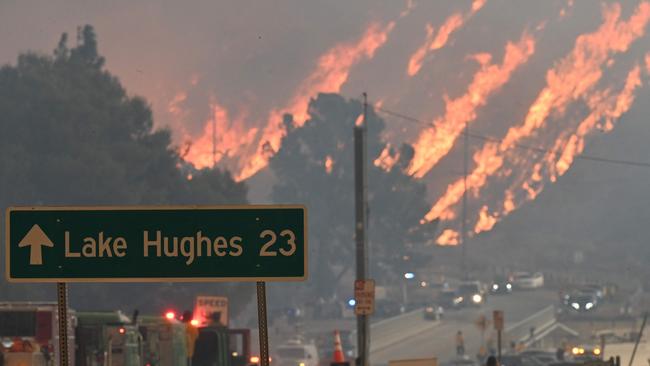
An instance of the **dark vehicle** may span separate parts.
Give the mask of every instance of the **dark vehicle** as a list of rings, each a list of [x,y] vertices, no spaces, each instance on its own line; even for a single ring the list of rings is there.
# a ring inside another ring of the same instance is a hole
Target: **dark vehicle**
[[[594,284],[588,284],[580,287],[579,291],[582,293],[588,294],[592,294],[593,295],[600,300],[604,300],[604,290],[602,286]]]
[[[496,278],[490,287],[490,292],[493,294],[509,294],[512,292],[513,288],[513,282],[506,278]]]
[[[602,352],[599,346],[586,345],[577,346],[573,347],[571,353],[573,361],[582,362],[597,361],[602,359]]]
[[[584,363],[580,362],[562,361],[558,361],[560,362],[554,362],[547,365],[550,366],[575,366],[584,365]]]
[[[521,356],[523,361],[525,365],[540,366],[546,366],[552,363],[558,362],[555,352],[551,352],[544,350],[530,349],[532,350],[527,350],[520,353],[519,356]]]
[[[500,364],[502,366],[528,366],[524,361],[524,357],[517,355],[504,355],[501,357]]]
[[[457,291],[457,299],[454,301],[460,301],[461,306],[480,306],[486,303],[486,294],[483,290],[481,283],[477,281],[468,282],[462,283],[459,287]]]
[[[558,361],[554,354],[537,354],[539,355],[534,355],[527,358],[542,366],[545,366]]]
[[[444,313],[444,309],[442,306],[435,304],[431,304],[425,307],[423,313],[424,319],[431,320],[440,320],[442,317]]]
[[[513,355],[505,355],[501,357],[501,366],[546,366],[552,363],[557,363],[557,360],[552,352],[532,350],[530,351],[525,351],[519,354]]]
[[[218,364],[218,365],[231,366],[233,365],[230,352],[230,337],[227,328],[219,327],[207,327],[199,329],[198,337],[195,342],[195,347],[192,359],[192,365],[197,366],[208,366]]]
[[[458,295],[456,291],[452,290],[445,290],[440,292],[436,299],[436,303],[444,309],[448,310],[455,309],[459,308],[462,301],[460,296]]]
[[[593,311],[597,307],[598,303],[598,298],[593,294],[589,293],[578,292],[566,296],[565,301],[565,305],[571,309],[578,312],[584,312]]]

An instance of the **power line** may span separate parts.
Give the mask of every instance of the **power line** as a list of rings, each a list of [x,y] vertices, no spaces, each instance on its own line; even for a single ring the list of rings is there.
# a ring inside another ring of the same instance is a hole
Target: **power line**
[[[650,168],[650,163],[641,162],[600,157],[581,154],[574,157],[576,159],[605,163]],[[382,112],[388,115],[402,119],[409,122],[437,129],[444,128],[433,124],[399,112],[392,111],[382,107],[375,107],[375,110]],[[550,149],[515,143],[513,146],[520,149],[528,150],[543,153],[548,153],[552,152]],[[485,141],[500,143],[499,139],[467,132],[468,137],[469,137]]]

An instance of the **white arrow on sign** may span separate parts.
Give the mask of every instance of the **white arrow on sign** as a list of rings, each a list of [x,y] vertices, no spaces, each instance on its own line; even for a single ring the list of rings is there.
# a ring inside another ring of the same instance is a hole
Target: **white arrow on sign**
[[[28,232],[18,245],[20,247],[30,247],[30,265],[42,265],[42,247],[53,247],[54,245],[52,242],[39,226],[40,225],[35,224]]]

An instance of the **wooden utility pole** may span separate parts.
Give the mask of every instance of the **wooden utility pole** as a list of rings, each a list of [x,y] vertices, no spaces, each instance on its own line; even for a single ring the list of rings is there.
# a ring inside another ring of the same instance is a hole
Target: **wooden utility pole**
[[[366,148],[367,116],[367,94],[363,93],[364,102],[363,105],[363,121],[359,124],[355,124],[354,129],[354,156],[355,178],[355,228],[356,250],[356,280],[366,280],[368,273],[367,240],[366,236],[367,218],[367,175],[366,156],[367,152]],[[368,366],[370,338],[369,329],[369,315],[358,314],[357,317],[357,334],[358,366]]]

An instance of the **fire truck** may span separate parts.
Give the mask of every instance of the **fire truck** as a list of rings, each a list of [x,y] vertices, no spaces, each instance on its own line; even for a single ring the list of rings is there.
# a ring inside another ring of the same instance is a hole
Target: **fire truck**
[[[179,317],[173,312],[168,312],[161,316],[127,316],[119,311],[95,312],[76,312],[68,309],[69,338],[68,343],[70,364],[77,366],[181,366],[185,365],[200,366],[254,366],[259,364],[259,357],[251,355],[250,329],[231,329],[213,321],[202,326],[196,320]],[[59,359],[57,305],[53,303],[20,302],[0,303],[0,366],[56,366]]]
[[[58,322],[57,305],[53,302],[0,302],[0,354],[4,366],[24,365],[43,366],[51,366],[55,364],[59,356]],[[68,343],[69,350],[72,350],[75,342],[74,331],[76,320],[74,311],[68,309],[68,332],[69,336]],[[74,362],[74,357],[71,357],[71,362]]]
[[[77,312],[77,322],[75,330],[76,340],[76,359],[75,366],[141,366],[143,358],[143,339],[137,327],[132,323],[131,319],[118,310],[110,312]]]

